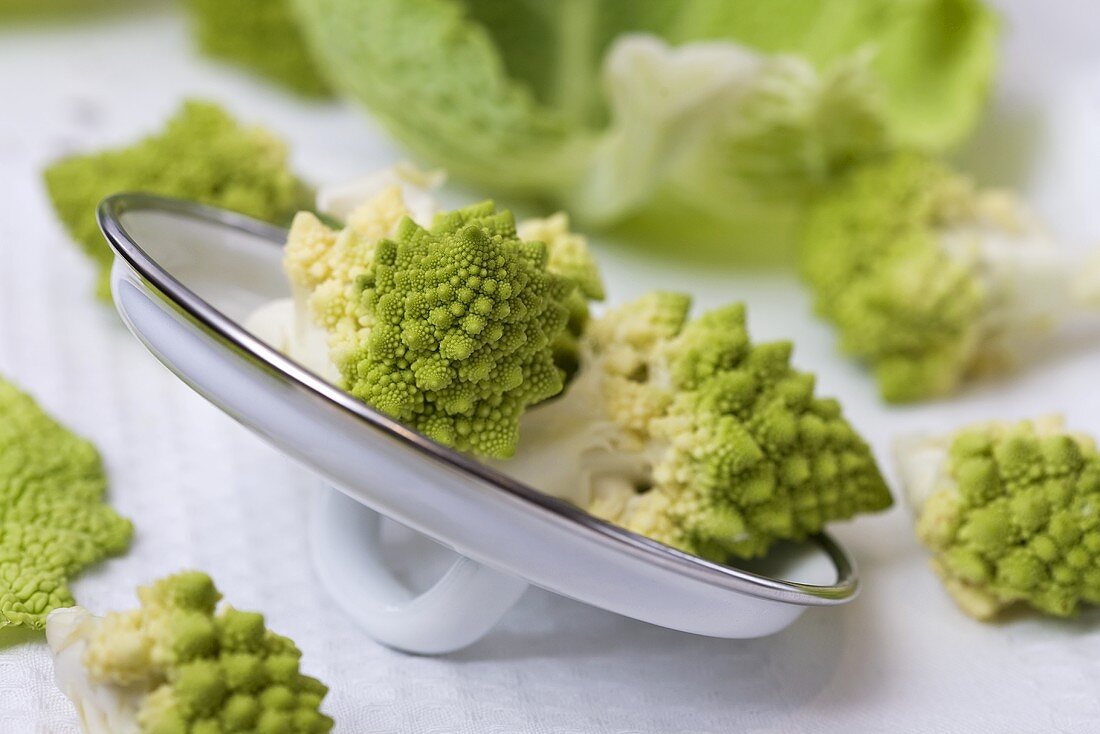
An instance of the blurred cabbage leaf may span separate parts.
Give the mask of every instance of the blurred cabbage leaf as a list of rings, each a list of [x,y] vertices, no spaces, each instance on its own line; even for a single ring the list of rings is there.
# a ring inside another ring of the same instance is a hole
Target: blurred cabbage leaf
[[[330,94],[329,88],[317,71],[304,41],[288,0],[185,0],[185,5],[190,14],[194,36],[200,50],[209,57],[233,64],[305,96],[321,98]]]
[[[901,146],[941,152],[962,140],[979,117],[995,65],[998,19],[977,0],[474,0],[293,0],[315,55],[338,89],[363,102],[390,131],[420,157],[498,195],[523,196],[568,209],[586,226],[616,226],[636,239],[723,257],[770,262],[788,259],[805,203],[814,191],[854,163]]]

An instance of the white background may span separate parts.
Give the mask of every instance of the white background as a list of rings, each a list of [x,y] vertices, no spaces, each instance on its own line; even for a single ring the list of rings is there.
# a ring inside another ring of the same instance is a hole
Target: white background
[[[179,16],[158,11],[77,26],[0,32],[0,371],[39,397],[51,411],[101,446],[112,478],[112,504],[135,521],[138,536],[130,554],[83,575],[74,587],[81,601],[96,611],[133,605],[132,587],[185,566],[207,569],[236,607],[266,611],[272,627],[296,639],[305,652],[304,668],[332,685],[326,706],[343,734],[375,732],[807,732],[1100,732],[1100,614],[1094,609],[1069,622],[1023,617],[998,625],[980,625],[957,613],[926,566],[903,507],[835,529],[860,562],[865,593],[847,608],[810,611],[790,629],[769,639],[745,642],[711,640],[665,631],[532,589],[487,639],[443,660],[409,657],[383,649],[358,632],[325,598],[308,563],[305,515],[314,481],[191,392],[152,359],[104,306],[90,298],[92,271],[52,216],[39,178],[44,164],[63,153],[119,143],[157,127],[185,95],[217,99],[246,120],[265,123],[290,140],[297,168],[316,182],[342,179],[400,159],[400,153],[360,111],[340,104],[308,104],[194,56]],[[654,285],[693,291],[702,307],[736,299],[747,301],[756,339],[794,338],[797,364],[818,373],[821,393],[839,396],[888,469],[890,439],[901,431],[948,429],[966,420],[1064,412],[1073,426],[1100,434],[1100,329],[1055,339],[1037,348],[1035,363],[1013,378],[977,385],[950,403],[886,410],[863,373],[834,354],[831,332],[810,317],[806,296],[791,277],[726,272],[645,260],[610,242],[599,247],[613,299],[622,301]],[[1007,8],[1006,59],[991,118],[964,159],[987,179],[1020,184],[1062,235],[1080,244],[1100,236],[1100,18],[1091,3],[1017,1]],[[74,733],[74,716],[52,684],[48,655],[39,639],[17,634],[0,640],[0,733]]]

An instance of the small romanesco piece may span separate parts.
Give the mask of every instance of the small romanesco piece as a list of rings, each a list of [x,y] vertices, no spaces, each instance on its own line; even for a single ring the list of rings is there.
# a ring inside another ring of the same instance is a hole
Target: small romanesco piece
[[[41,629],[50,610],[74,603],[66,581],[83,568],[127,549],[132,533],[132,525],[103,502],[106,481],[100,457],[93,446],[53,420],[28,396],[0,377],[0,628],[18,624]]]
[[[520,237],[510,212],[497,212],[490,202],[435,216],[433,224],[425,221],[435,208],[421,200],[414,215],[405,202],[418,199],[406,174],[400,183],[382,186],[374,196],[355,208],[341,205],[346,227],[335,231],[310,213],[298,214],[289,233],[283,262],[295,296],[293,324],[283,346],[291,354],[368,403],[442,443],[483,456],[506,457],[516,449],[518,419],[527,407],[560,393],[564,375],[575,361],[575,341],[587,318],[587,299],[602,296],[602,285],[584,238],[570,232],[563,217],[524,223],[526,231],[546,237],[546,242]],[[318,329],[326,335],[329,352],[318,359],[313,353]]]
[[[1057,246],[1023,204],[1009,192],[977,190],[973,182],[935,159],[914,153],[899,153],[863,167],[822,196],[810,212],[803,240],[803,271],[815,294],[817,311],[838,327],[842,350],[871,365],[885,400],[900,402],[930,398],[952,392],[969,375],[1008,365],[1028,350],[1035,337],[1075,312],[1100,306],[1100,269]]]
[[[326,96],[331,93],[329,87],[317,70],[288,0],[188,0],[187,5],[192,17],[196,39],[203,52],[212,57],[230,62],[255,72],[294,91],[307,96]]]
[[[993,422],[966,427],[950,435],[908,439],[898,442],[897,452],[903,483],[917,517],[916,534],[932,554],[932,566],[962,610],[984,621],[1021,601],[1049,615],[1070,616],[1081,603],[1100,604],[1100,456],[1091,437],[1067,431],[1060,416],[1016,423]]]
[[[49,194],[60,219],[73,236],[100,267],[98,295],[109,299],[109,270],[113,258],[96,223],[96,208],[104,197],[125,191],[139,191],[185,199],[225,208],[267,221],[283,223],[311,203],[311,191],[288,168],[286,145],[269,132],[259,127],[243,127],[217,105],[191,100],[169,121],[164,131],[126,148],[70,157],[53,163],[44,173]]]
[[[371,266],[361,280],[360,306],[372,319],[368,341],[351,346],[339,367],[351,393],[440,442],[485,456],[510,456],[518,440],[518,419],[527,407],[559,393],[563,386],[562,374],[553,362],[552,344],[565,327],[568,314],[564,303],[575,286],[570,280],[547,271],[548,249],[543,243],[521,241],[517,236],[510,212],[495,212],[491,202],[438,216],[431,229],[424,229],[406,217],[398,226],[396,237],[379,241]]]
[[[300,652],[291,640],[267,629],[262,614],[225,607],[215,612],[221,596],[208,575],[193,571],[170,576],[138,591],[141,607],[97,618],[78,606],[54,611],[47,620],[47,637],[54,656],[57,685],[76,705],[84,734],[225,734],[250,731],[259,734],[323,734],[330,731],[334,722],[318,709],[328,689],[318,681],[299,672]]]
[[[744,307],[734,304],[688,320],[689,297],[657,291],[591,321],[583,341],[580,371],[563,396],[529,411],[521,424],[523,440],[516,458],[500,464],[501,469],[624,527],[672,546],[715,561],[762,555],[778,539],[801,539],[820,531],[827,522],[889,507],[892,499],[867,445],[843,417],[836,401],[814,397],[814,376],[795,371],[789,364],[791,346],[787,341],[752,345],[746,331]]]

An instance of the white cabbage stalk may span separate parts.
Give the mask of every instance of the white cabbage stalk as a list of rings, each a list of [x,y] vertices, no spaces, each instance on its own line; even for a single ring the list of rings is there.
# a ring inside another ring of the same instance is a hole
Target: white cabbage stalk
[[[605,57],[602,74],[611,123],[593,151],[588,173],[569,199],[571,210],[592,221],[614,221],[640,208],[672,180],[694,199],[727,210],[746,196],[745,184],[762,185],[756,196],[770,192],[789,200],[836,173],[834,168],[882,148],[883,135],[878,96],[869,71],[873,53],[860,52],[819,71],[803,57],[786,54],[764,54],[730,41],[703,41],[671,46],[653,35],[627,34],[617,38]],[[836,129],[846,130],[847,137],[829,134]]]

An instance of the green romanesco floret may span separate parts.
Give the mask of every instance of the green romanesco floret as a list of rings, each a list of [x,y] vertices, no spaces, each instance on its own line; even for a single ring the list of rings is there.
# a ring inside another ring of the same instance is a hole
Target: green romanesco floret
[[[525,223],[526,231],[546,237],[546,242],[520,237],[510,212],[497,212],[489,202],[436,216],[434,223],[424,227],[412,220],[400,186],[388,186],[348,214],[343,230],[333,230],[309,213],[298,215],[289,232],[284,264],[295,295],[294,325],[287,351],[336,381],[359,398],[438,441],[483,456],[506,457],[516,449],[518,418],[529,406],[559,393],[570,362],[575,363],[575,340],[587,317],[587,299],[602,296],[602,285],[584,239],[569,232],[564,218]],[[313,336],[319,328],[327,336],[328,353],[311,360]],[[336,374],[326,371],[325,361],[330,361]]]
[[[319,709],[328,688],[300,672],[301,653],[292,641],[267,629],[262,614],[225,607],[215,611],[221,596],[207,574],[189,570],[161,580],[139,590],[140,608],[96,617],[80,607],[56,610],[48,618],[47,635],[55,659],[55,677],[60,688],[76,705],[84,734],[228,734],[232,732],[254,732],[258,734],[323,734],[330,731],[334,722]]]
[[[1068,431],[1059,415],[1031,421],[978,423],[946,436],[919,437],[899,442],[897,451],[903,482],[917,516],[916,533],[932,555],[932,565],[961,609],[979,619],[990,619],[1012,604],[1025,603],[1049,615],[1071,616],[1081,603],[1100,604],[1100,456],[1091,437]]]
[[[682,294],[655,292],[593,320],[584,334],[580,371],[563,396],[530,410],[520,425],[523,438],[517,456],[500,467],[552,494],[567,498],[601,517],[679,549],[717,561],[762,555],[777,539],[802,539],[821,530],[827,522],[889,507],[892,500],[867,445],[843,417],[836,401],[814,397],[814,376],[795,371],[789,364],[791,346],[787,341],[752,345],[746,329],[744,308],[739,304],[717,309],[689,321],[690,299]]]
[[[96,205],[106,196],[125,191],[138,191],[198,201],[276,223],[285,223],[298,211],[311,205],[311,192],[288,168],[286,145],[276,137],[260,127],[243,127],[216,104],[189,100],[168,123],[164,131],[126,148],[69,157],[53,163],[44,173],[47,189],[60,218],[70,233],[101,268],[97,294],[104,298],[110,298],[108,275],[113,256],[97,227]]]
[[[568,314],[564,304],[575,284],[547,271],[548,251],[544,243],[520,241],[510,212],[495,212],[491,202],[439,216],[430,230],[404,218],[394,238],[378,242],[372,265],[362,279],[362,306],[374,319],[368,342],[353,350],[341,367],[351,393],[440,442],[486,456],[508,456],[518,441],[517,420],[527,407],[561,392],[563,376],[553,362],[552,343],[565,327]]]
[[[224,60],[250,70],[301,94],[309,96],[327,96],[331,90],[316,68],[288,0],[187,0],[187,7],[191,14],[195,37],[202,51],[213,58]]]
[[[972,181],[934,158],[914,153],[899,153],[863,167],[821,197],[810,212],[803,240],[803,273],[814,291],[817,311],[838,327],[842,349],[871,366],[885,400],[912,401],[950,393],[969,375],[1010,364],[1027,351],[1036,336],[1079,309],[1100,305],[1098,269],[1057,246],[1027,208],[1009,192],[977,189]]]
[[[53,420],[30,397],[0,377],[0,628],[18,624],[41,629],[50,610],[74,603],[66,581],[86,566],[127,549],[132,533],[132,525],[103,502],[107,484],[100,456],[92,445]]]

